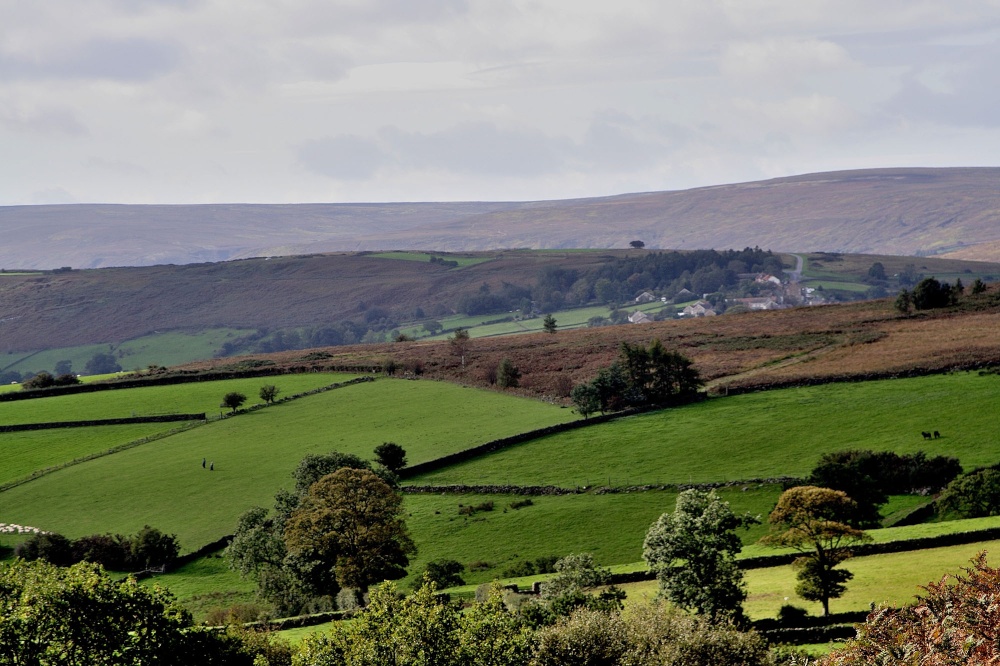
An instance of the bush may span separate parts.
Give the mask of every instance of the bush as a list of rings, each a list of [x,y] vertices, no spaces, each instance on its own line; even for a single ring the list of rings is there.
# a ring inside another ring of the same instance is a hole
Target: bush
[[[64,536],[56,533],[38,533],[30,537],[15,548],[15,556],[28,561],[42,560],[57,566],[68,566],[74,563],[72,549],[72,542]]]
[[[85,561],[99,564],[106,569],[114,571],[125,571],[129,569],[131,561],[131,541],[124,535],[96,534],[75,539],[72,546],[73,558],[75,562]]]
[[[791,604],[783,604],[780,608],[778,614],[779,623],[783,626],[801,626],[805,618],[808,617],[808,610]]]

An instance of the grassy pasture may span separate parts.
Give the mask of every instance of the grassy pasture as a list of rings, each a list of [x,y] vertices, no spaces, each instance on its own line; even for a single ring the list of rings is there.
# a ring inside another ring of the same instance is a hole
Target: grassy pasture
[[[525,497],[513,495],[406,495],[407,524],[419,551],[410,568],[410,581],[415,580],[427,562],[439,559],[456,559],[468,567],[471,562],[487,562],[492,566],[482,571],[467,571],[463,576],[469,584],[485,582],[499,576],[514,563],[550,555],[563,556],[570,553],[591,552],[599,563],[606,565],[641,561],[643,539],[651,524],[663,513],[674,510],[676,493],[671,490],[624,494],[590,494],[532,497],[533,505],[514,510],[509,504]],[[781,490],[776,485],[746,491],[724,490],[721,494],[737,512],[768,513]],[[458,514],[459,505],[474,506],[491,501],[495,509],[466,517]],[[748,541],[756,541],[766,531],[762,525],[742,534]]]
[[[439,257],[447,261],[454,261],[458,262],[457,268],[461,268],[486,262],[491,261],[496,257],[488,256],[461,256],[449,254],[441,254],[417,252],[393,251],[395,252],[383,252],[366,255],[377,258],[406,260],[413,261],[430,262],[431,257]]]
[[[957,574],[981,550],[996,553],[1000,547],[1000,540],[915,551],[874,555],[851,559],[842,566],[854,573],[854,579],[847,583],[847,590],[842,598],[831,600],[831,612],[866,611],[872,602],[896,605],[911,603],[920,591],[918,587],[939,579],[946,574]],[[746,571],[746,579],[749,593],[744,608],[752,619],[775,618],[781,606],[787,603],[805,608],[813,615],[820,615],[823,607],[817,602],[806,602],[794,593],[796,570],[790,565]],[[621,586],[627,591],[629,603],[653,598],[657,591],[657,581],[645,581]],[[997,557],[990,557],[990,563],[996,567]]]
[[[227,339],[251,331],[229,328],[211,328],[196,333],[166,332],[147,335],[113,345],[104,344],[88,345],[41,351],[18,355],[20,358],[9,355],[0,362],[8,369],[24,372],[52,371],[59,360],[71,360],[74,373],[82,373],[88,360],[97,353],[111,353],[115,355],[120,365],[126,370],[145,368],[152,364],[172,366],[212,357]]]
[[[964,373],[917,378],[838,384],[779,390],[713,399],[698,404],[630,417],[584,429],[549,436],[413,479],[419,484],[494,483],[546,484],[572,486],[702,482],[808,474],[822,453],[852,448],[956,455],[966,469],[1000,461],[1000,446],[994,414],[1000,402],[1000,377]],[[943,438],[931,441],[922,440],[921,431],[940,430]]]
[[[247,406],[262,402],[258,396],[260,386],[272,383],[280,389],[279,398],[348,380],[358,376],[339,373],[304,373],[277,376],[234,379],[123,389],[49,397],[0,403],[0,420],[4,425],[79,420],[117,418],[184,413],[214,413],[229,411],[218,406],[227,392],[240,392],[248,397]]]
[[[406,448],[411,462],[420,462],[496,438],[576,418],[569,410],[532,400],[436,382],[385,379],[312,396],[210,424],[110,456],[69,467],[0,494],[0,521],[38,526],[74,537],[103,531],[133,533],[147,523],[179,536],[184,551],[192,550],[231,532],[238,516],[253,505],[270,506],[276,490],[290,484],[289,474],[305,454],[340,450],[371,458],[373,448],[384,441],[395,441]],[[200,467],[203,457],[216,464],[213,472]]]
[[[35,471],[58,465],[178,427],[182,423],[151,423],[66,429],[45,430],[10,433],[0,433],[0,449],[3,457],[0,466],[0,485],[25,477]]]
[[[207,613],[216,608],[228,608],[237,603],[247,603],[255,600],[256,586],[253,581],[242,579],[239,574],[229,569],[221,553],[217,553],[197,560],[166,574],[157,575],[142,582],[149,586],[158,585],[167,589],[189,610],[193,613],[196,622],[202,621]]]

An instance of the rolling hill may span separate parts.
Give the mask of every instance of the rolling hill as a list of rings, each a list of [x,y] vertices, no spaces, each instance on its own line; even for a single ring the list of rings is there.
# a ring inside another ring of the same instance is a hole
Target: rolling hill
[[[631,240],[642,239],[651,248],[691,249],[759,246],[778,251],[820,250],[859,253],[948,256],[1000,261],[1000,168],[900,168],[823,173],[678,191],[654,192],[562,201],[503,202],[258,205],[80,205],[0,207],[4,243],[0,249],[0,267],[28,269],[79,268],[215,261],[247,257],[398,248],[461,251],[513,248],[624,248]]]

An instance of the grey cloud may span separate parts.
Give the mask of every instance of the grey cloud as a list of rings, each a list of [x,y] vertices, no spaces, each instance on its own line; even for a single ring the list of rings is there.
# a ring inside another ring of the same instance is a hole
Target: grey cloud
[[[629,117],[614,113],[605,113],[593,122],[581,141],[576,141],[566,136],[554,136],[530,129],[507,129],[485,122],[461,124],[441,131],[425,133],[404,131],[396,127],[383,127],[375,139],[346,135],[307,142],[298,149],[298,160],[303,166],[316,173],[344,180],[367,178],[383,167],[391,166],[407,169],[433,169],[468,175],[527,178],[578,170],[610,172],[642,169],[656,162],[665,150],[665,140]]]
[[[70,50],[38,60],[0,55],[0,80],[9,79],[49,78],[66,79],[103,79],[123,81],[147,81],[166,73],[174,67],[179,59],[179,49],[168,43],[143,39],[125,39],[121,40],[96,40],[84,43]]]
[[[386,157],[374,141],[353,135],[340,135],[342,136],[323,138],[309,141],[298,147],[297,156],[300,164],[311,171],[340,180],[357,180],[369,178],[386,162]]]
[[[917,120],[925,120],[940,124],[979,127],[1000,127],[1000,116],[995,112],[1000,103],[1000,72],[995,64],[1000,61],[1000,42],[983,47],[959,49],[949,61],[939,64],[949,74],[944,82],[946,90],[934,90],[919,79],[919,72],[905,77],[902,88],[887,102],[886,108],[890,113]]]
[[[59,134],[70,136],[83,136],[89,133],[87,128],[69,108],[44,108],[28,112],[22,111],[17,111],[0,107],[0,124],[16,132],[26,131],[44,135]]]
[[[501,129],[490,123],[466,123],[442,131],[430,133],[412,133],[393,128],[382,129],[380,136],[399,157],[401,162],[409,166],[438,168],[459,172],[498,176],[530,176],[559,171],[565,164],[568,156],[574,149],[572,142],[567,139],[548,136],[538,131]]]

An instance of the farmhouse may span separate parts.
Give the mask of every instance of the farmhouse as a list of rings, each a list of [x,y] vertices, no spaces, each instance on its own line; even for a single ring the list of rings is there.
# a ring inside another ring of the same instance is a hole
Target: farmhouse
[[[655,301],[656,297],[648,291],[643,291],[642,293],[635,297],[634,301],[637,303],[647,303]]]
[[[682,316],[691,317],[699,317],[714,316],[717,314],[708,301],[700,300],[695,303],[685,307],[682,312]]]
[[[634,311],[628,318],[629,322],[635,324],[651,323],[653,320],[647,315],[643,312],[639,311]]]

